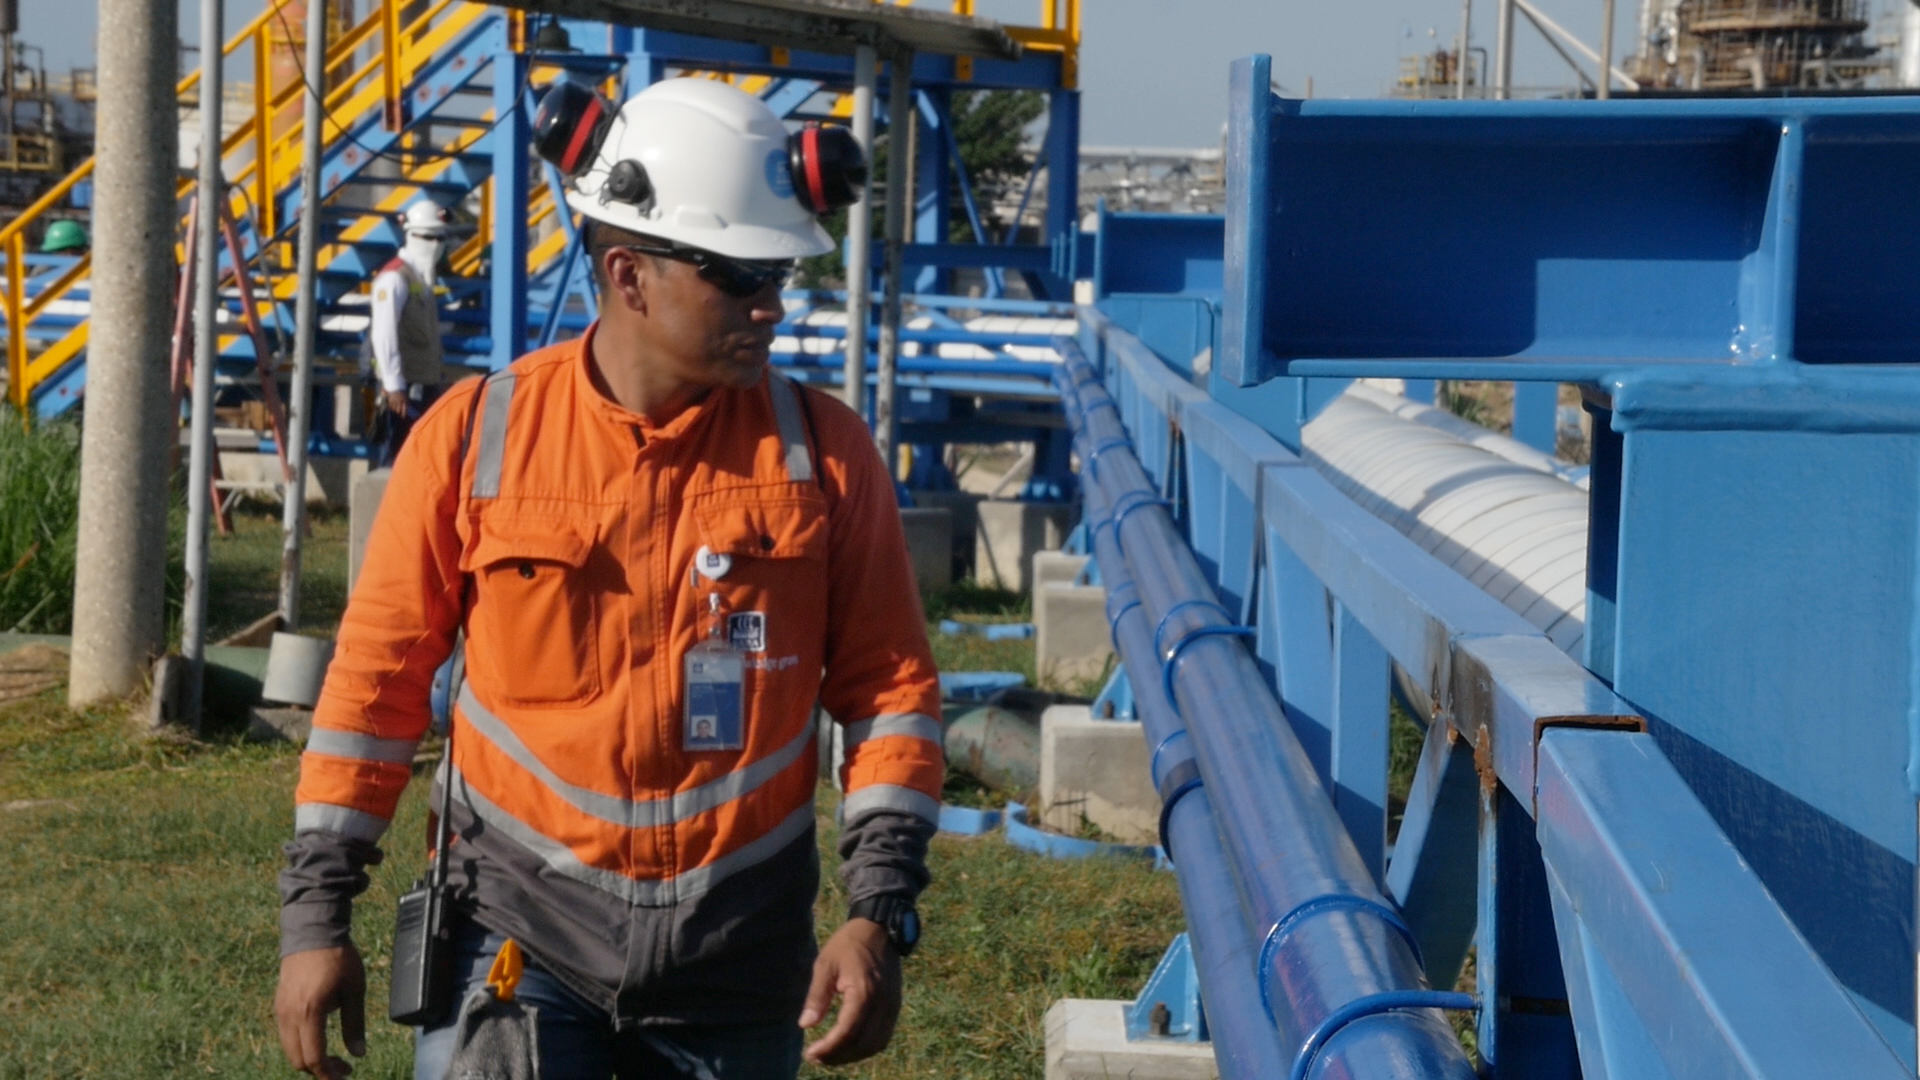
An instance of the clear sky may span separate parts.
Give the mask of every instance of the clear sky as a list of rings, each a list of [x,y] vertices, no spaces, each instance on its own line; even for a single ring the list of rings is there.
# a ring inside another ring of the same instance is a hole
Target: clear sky
[[[1275,79],[1292,94],[1303,95],[1310,76],[1317,97],[1380,97],[1396,75],[1399,58],[1439,46],[1450,47],[1461,20],[1460,0],[1083,0],[1082,140],[1086,144],[1196,147],[1217,144],[1224,121],[1228,65],[1234,58],[1258,52],[1272,54]],[[22,0],[22,39],[45,49],[51,69],[91,65],[97,22],[94,0]],[[1560,85],[1568,82],[1565,66],[1522,22],[1515,80],[1521,84]],[[1602,0],[1538,0],[1541,7],[1576,34],[1598,45]],[[1038,23],[1041,0],[978,0],[979,14],[1011,23]],[[1638,0],[1617,0],[1616,55],[1631,53]],[[1492,50],[1494,0],[1474,0],[1474,45]],[[227,0],[226,21],[230,32],[258,13],[261,0]],[[197,42],[199,0],[180,0],[183,39]]]

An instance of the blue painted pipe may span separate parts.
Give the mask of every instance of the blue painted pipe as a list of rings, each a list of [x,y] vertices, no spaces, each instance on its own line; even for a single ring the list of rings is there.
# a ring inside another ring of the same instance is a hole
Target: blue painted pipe
[[[907,304],[925,308],[942,309],[960,309],[1041,317],[1076,318],[1077,313],[1075,305],[1035,300],[996,299],[935,294],[906,294],[902,299]],[[789,289],[782,292],[783,299],[801,299],[816,307],[828,304],[843,304],[848,294],[843,290],[803,290]]]
[[[1254,971],[1260,945],[1250,931],[1221,846],[1206,791],[1196,788],[1173,802],[1164,818],[1163,839],[1174,859],[1213,1047],[1222,1080],[1252,1080],[1277,1077],[1286,1054],[1262,1009]],[[1108,589],[1116,650],[1130,671],[1150,670],[1155,662],[1150,643],[1151,628],[1140,607],[1127,599],[1138,592],[1115,540],[1110,512],[1097,486],[1085,488],[1085,513],[1103,583]],[[1192,759],[1180,721],[1155,680],[1146,678],[1135,689],[1135,713],[1151,748],[1170,744],[1174,752],[1157,756],[1155,782]]]
[[[1296,1057],[1319,1026],[1347,1004],[1381,993],[1426,988],[1413,940],[1371,878],[1283,713],[1243,644],[1228,637],[1194,635],[1232,626],[1130,447],[1109,396],[1077,348],[1067,347],[1059,384],[1071,427],[1083,450],[1082,487],[1112,510],[1111,537],[1139,595],[1138,614],[1154,626],[1147,646],[1156,661],[1174,655],[1172,710],[1182,718],[1247,922],[1262,942],[1255,976],[1264,1007],[1282,1042]],[[1343,1030],[1316,1053],[1323,1075],[1472,1079],[1472,1068],[1443,1017],[1433,1009],[1388,1012]],[[1158,684],[1159,663],[1129,668],[1136,693]]]
[[[1051,362],[1007,360],[956,360],[933,357],[903,357],[896,360],[899,371],[946,374],[1024,377],[1050,382],[1059,365]],[[845,366],[841,354],[776,353],[774,361],[782,366],[815,367],[839,372]],[[870,363],[867,370],[871,373],[876,370],[876,364]]]
[[[1011,345],[1038,347],[1053,347],[1057,336],[1049,333],[1002,333],[996,332],[903,327],[900,331],[900,341],[928,344],[972,344],[988,347]],[[846,339],[847,333],[844,325],[824,325],[784,322],[777,327],[777,334],[802,338]],[[878,343],[880,336],[879,327],[869,327],[867,333],[868,343]]]

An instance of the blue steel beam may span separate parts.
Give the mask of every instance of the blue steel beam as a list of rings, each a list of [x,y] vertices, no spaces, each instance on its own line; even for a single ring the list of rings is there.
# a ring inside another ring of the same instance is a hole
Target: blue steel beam
[[[1645,1077],[1635,1045],[1651,1051],[1659,1066],[1674,1077],[1846,1077],[1850,1080],[1891,1080],[1912,1075],[1882,1039],[1745,864],[1648,735],[1552,729],[1540,741],[1539,840],[1560,912],[1562,955],[1582,954],[1581,969],[1602,964],[1629,1010],[1579,984],[1570,987],[1582,1029],[1581,1055],[1591,1077]]]
[[[492,57],[493,105],[496,117],[513,117],[507,130],[493,137],[493,235],[491,253],[490,328],[490,365],[496,369],[503,368],[525,352],[528,324],[527,265],[529,242],[526,225],[526,209],[530,201],[530,140],[522,136],[532,123],[523,102],[529,68],[528,58],[503,47]]]

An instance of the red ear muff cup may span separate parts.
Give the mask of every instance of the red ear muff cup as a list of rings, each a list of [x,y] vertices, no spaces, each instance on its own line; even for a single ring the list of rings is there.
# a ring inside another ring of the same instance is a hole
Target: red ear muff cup
[[[866,158],[850,131],[842,127],[810,125],[790,137],[790,167],[797,197],[814,214],[823,215],[857,202],[867,176]]]
[[[570,81],[555,83],[542,100],[533,122],[533,145],[540,157],[556,166],[566,176],[574,176],[586,170],[595,158],[615,110],[602,96],[590,88]]]

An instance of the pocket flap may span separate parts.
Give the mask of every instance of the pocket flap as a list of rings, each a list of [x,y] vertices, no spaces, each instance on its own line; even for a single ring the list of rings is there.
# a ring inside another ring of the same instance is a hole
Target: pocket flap
[[[468,572],[494,563],[514,559],[556,562],[577,568],[584,566],[595,540],[592,527],[569,521],[548,519],[484,518],[476,524],[477,537],[462,556],[461,569]]]
[[[713,552],[737,556],[768,558],[826,558],[828,522],[824,506],[816,502],[799,500],[779,500],[747,504],[699,505],[695,511],[703,543]]]

